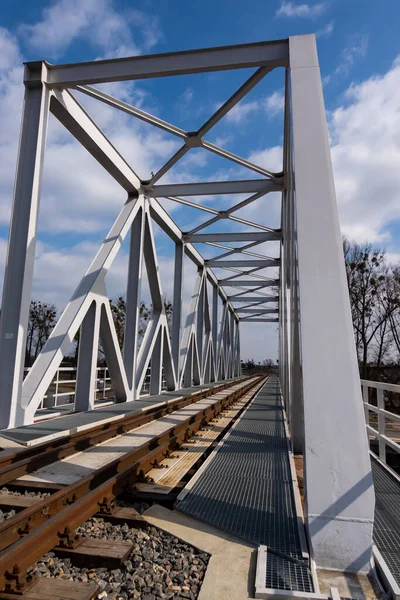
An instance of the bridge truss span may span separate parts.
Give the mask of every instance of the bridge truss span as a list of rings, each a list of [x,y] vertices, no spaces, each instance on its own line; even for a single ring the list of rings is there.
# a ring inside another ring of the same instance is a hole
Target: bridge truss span
[[[0,353],[1,427],[8,428],[30,423],[77,332],[80,336],[75,402],[75,410],[90,410],[94,407],[98,345],[101,340],[116,402],[136,401],[151,363],[150,394],[159,394],[164,376],[168,391],[231,378],[240,375],[240,329],[248,323],[275,324],[279,331],[279,363],[284,403],[290,427],[293,452],[304,454],[306,519],[311,554],[318,566],[353,571],[367,571],[371,558],[374,497],[341,242],[315,36],[307,35],[276,41],[66,65],[51,65],[44,61],[25,64],[25,97],[0,326]],[[32,286],[42,174],[49,114],[56,118],[121,187],[121,210],[27,377],[23,379],[26,337]],[[98,84],[243,69],[253,70],[241,86],[195,131],[187,131],[103,91]],[[280,68],[285,72],[282,168],[278,171],[227,150],[209,139],[211,130],[274,70]],[[179,140],[177,151],[149,178],[140,177],[109,140],[77,99],[84,98],[118,110]],[[121,350],[104,281],[125,239],[130,239],[124,344]],[[191,151],[200,149],[224,160],[236,169],[235,176],[199,181],[172,181],[171,173]],[[175,243],[172,326],[168,324],[154,234],[155,224]],[[150,320],[139,349],[138,339],[142,280],[146,273],[152,307]],[[195,219],[184,230],[173,221],[166,206],[189,207],[207,220]],[[194,264],[197,272],[189,306],[182,300],[185,256]],[[277,193],[281,199],[281,223],[271,227],[271,202]],[[248,219],[243,216],[243,208],[257,207]],[[215,199],[223,196],[227,200],[223,208]]]

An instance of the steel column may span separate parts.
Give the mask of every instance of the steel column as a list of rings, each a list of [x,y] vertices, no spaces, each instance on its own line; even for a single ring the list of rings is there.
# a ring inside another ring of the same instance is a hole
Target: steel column
[[[75,411],[85,411],[94,409],[94,405],[96,389],[97,367],[99,348],[99,338],[101,311],[101,306],[94,300],[83,320],[81,327],[79,339],[78,359],[76,379],[75,406]]]
[[[318,566],[353,572],[369,570],[372,550],[372,532],[374,513],[374,495],[355,346],[333,178],[322,88],[314,35],[289,37],[290,57],[290,78],[293,139],[299,282],[305,437],[305,482],[308,530],[314,559]]]
[[[172,327],[172,352],[175,370],[178,380],[179,378],[180,345],[181,339],[182,300],[182,293],[184,254],[184,244],[181,242],[176,242],[175,246],[174,281],[173,304]]]
[[[41,64],[38,70],[25,66],[25,93],[17,169],[6,263],[0,325],[0,428],[12,427],[24,423],[24,416],[20,401],[25,357],[25,351],[32,285],[36,244],[37,225],[48,118],[50,95],[48,88],[41,82],[46,76],[46,67]]]
[[[133,391],[132,399],[136,399],[135,381],[135,377],[137,362],[137,339],[139,330],[140,316],[140,301],[143,259],[144,216],[144,211],[141,207],[131,226],[129,259],[127,289],[126,296],[126,306],[123,357],[129,385]]]

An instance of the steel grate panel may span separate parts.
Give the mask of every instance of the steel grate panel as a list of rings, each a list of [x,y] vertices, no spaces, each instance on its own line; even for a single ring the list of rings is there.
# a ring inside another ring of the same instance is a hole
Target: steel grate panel
[[[220,529],[259,545],[263,545],[299,560],[303,560],[302,551],[299,537],[285,429],[279,393],[279,384],[277,378],[271,378],[263,387],[236,425],[223,440],[222,444],[200,476],[179,503],[177,508]],[[304,567],[268,552],[267,557],[267,578],[266,587],[285,590],[312,591],[312,583],[308,568],[308,561],[304,560]]]
[[[268,552],[266,559],[266,576],[265,587],[271,589],[298,591],[308,592],[313,593],[313,588],[311,579],[309,573],[307,563],[303,566],[284,559]]]
[[[400,484],[385,468],[381,466],[377,460],[372,457],[371,462],[376,497],[374,531],[373,535],[375,544],[382,555],[392,575],[400,587],[400,504],[399,500],[400,494]]]

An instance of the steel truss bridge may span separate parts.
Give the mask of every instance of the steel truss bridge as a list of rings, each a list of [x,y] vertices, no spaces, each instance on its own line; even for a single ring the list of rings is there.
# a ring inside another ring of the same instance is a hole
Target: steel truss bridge
[[[315,565],[357,573],[370,570],[375,498],[343,257],[320,73],[314,35],[307,35],[276,41],[66,65],[31,62],[25,65],[25,97],[0,325],[1,428],[16,428],[31,424],[78,331],[80,335],[74,411],[89,411],[94,409],[99,338],[102,343],[116,404],[137,401],[151,363],[149,395],[160,395],[163,378],[169,391],[231,379],[240,376],[240,329],[249,322],[278,324],[280,380],[292,451],[304,455],[305,519],[309,546]],[[26,336],[31,295],[42,175],[48,120],[50,112],[121,186],[121,210],[28,375],[23,379]],[[251,68],[253,73],[197,131],[186,131],[102,91],[97,84]],[[207,140],[212,128],[272,71],[279,68],[285,71],[283,150],[283,172],[270,171]],[[149,180],[142,180],[77,101],[81,93],[179,138],[181,147]],[[163,179],[191,150],[200,148],[223,158],[248,175],[240,179],[178,183],[163,183]],[[124,347],[120,349],[104,281],[126,237],[130,239]],[[154,222],[175,243],[172,331],[168,326],[153,230]],[[163,206],[162,198],[207,213],[210,218],[188,231],[181,231]],[[144,269],[147,275],[153,311],[142,343],[138,350],[139,308]],[[194,263],[198,273],[186,316],[182,300],[184,255]],[[281,194],[281,227],[275,228],[262,224],[268,215],[268,194]],[[246,196],[223,211],[216,207],[215,196],[239,194]],[[260,222],[245,220],[237,212],[253,203],[259,208]],[[198,248],[215,249],[216,255],[205,259]],[[270,244],[279,250],[272,258],[264,248]],[[197,198],[206,197],[204,205]]]

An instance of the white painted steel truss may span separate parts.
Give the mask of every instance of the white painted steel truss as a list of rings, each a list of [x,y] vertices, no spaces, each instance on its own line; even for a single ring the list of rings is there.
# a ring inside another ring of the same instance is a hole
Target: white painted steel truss
[[[25,68],[25,100],[0,325],[0,426],[8,427],[30,422],[76,333],[80,330],[76,409],[93,409],[98,340],[102,341],[116,401],[136,400],[151,362],[150,394],[160,393],[162,369],[169,390],[231,377],[240,373],[239,322],[279,323],[281,381],[294,451],[304,453],[307,527],[311,550],[318,566],[352,571],[367,570],[371,554],[373,511],[373,491],[337,211],[319,67],[314,36],[295,36],[286,40],[68,65],[51,65],[45,62],[28,63]],[[81,143],[126,192],[129,197],[24,382],[23,378],[26,332],[31,294],[44,151],[49,111]],[[113,97],[92,86],[100,83],[152,78],[253,67],[252,76],[196,131],[186,131]],[[283,172],[275,173],[205,140],[209,131],[275,67],[286,69]],[[148,180],[141,180],[76,100],[77,91],[181,139],[181,148]],[[164,183],[160,180],[193,148],[202,148],[248,171],[249,179],[210,182]],[[126,324],[123,351],[119,347],[104,280],[126,235],[130,234]],[[168,328],[152,228],[153,221],[175,242],[175,259],[172,334]],[[238,211],[263,197],[262,212],[268,211],[267,193],[282,192],[282,229],[275,229],[237,216]],[[183,233],[158,200],[165,199],[210,214],[206,221]],[[147,272],[153,312],[139,351],[137,341],[141,281],[144,267]],[[182,292],[184,254],[197,266],[197,278],[183,329]],[[223,211],[212,205],[212,195],[243,194],[247,197]],[[279,260],[258,252],[260,244],[276,241],[280,247]],[[198,243],[221,253],[205,260],[197,249]],[[224,222],[239,224],[241,232],[213,231]],[[264,276],[263,269],[279,267],[279,278]],[[213,272],[217,267],[228,274],[222,279]],[[201,205],[196,196],[208,196],[211,200]]]
[[[279,268],[279,260],[252,251],[255,247],[267,241],[280,241],[280,231],[237,217],[237,211],[272,192],[281,192],[283,185],[282,173],[274,173],[207,141],[204,136],[276,66],[287,66],[288,44],[282,41],[163,55],[55,66],[44,62],[28,63],[25,68],[25,105],[3,301],[0,364],[8,364],[1,374],[4,407],[0,424],[5,427],[32,422],[35,413],[76,334],[80,331],[75,409],[81,410],[93,409],[98,342],[102,343],[116,401],[134,400],[139,395],[148,367],[151,362],[150,394],[160,394],[162,371],[170,390],[232,377],[240,373],[239,321],[276,322],[278,309],[267,309],[264,303],[277,301],[278,280],[260,275],[258,271],[270,267]],[[22,381],[25,335],[31,292],[37,221],[47,125],[49,111],[84,146],[129,195],[100,249],[60,318],[49,339],[26,378]],[[250,78],[195,132],[186,131],[109,95],[90,84],[246,67],[257,68]],[[147,181],[141,180],[75,98],[76,90],[182,139],[182,147]],[[191,148],[201,147],[249,171],[257,179],[190,183],[157,183]],[[127,309],[123,351],[119,348],[104,280],[127,234],[131,238],[126,305]],[[176,243],[172,334],[169,333],[152,230],[152,220]],[[210,213],[210,219],[187,232],[182,232],[159,202],[160,197]],[[192,260],[199,270],[185,325],[182,332],[182,286],[184,253]],[[145,265],[151,295],[152,315],[139,351],[137,341],[142,272]],[[223,211],[189,200],[193,196],[213,196],[223,194],[247,194],[247,198]],[[210,226],[225,219],[242,225],[247,231],[236,233],[208,233]],[[226,251],[205,261],[194,245],[200,243]],[[234,273],[219,280],[213,271],[216,267]],[[269,285],[277,289],[273,297],[262,292]],[[249,303],[241,297],[251,291],[256,300]],[[229,298],[225,289],[233,286],[240,290]],[[234,309],[238,303],[250,312]],[[212,285],[213,294],[211,299],[207,283]],[[239,252],[242,260],[234,260]]]

